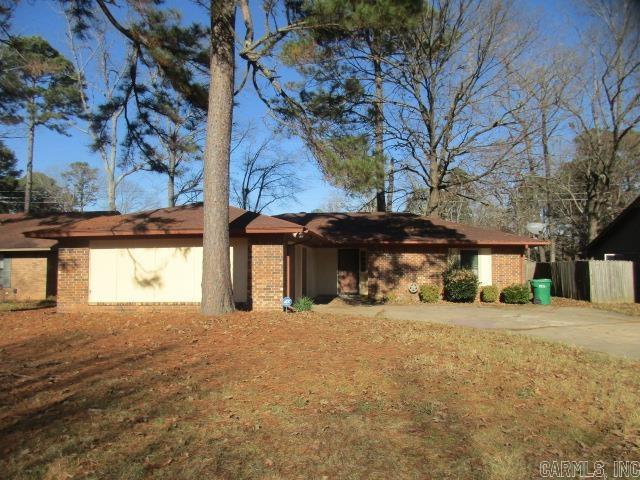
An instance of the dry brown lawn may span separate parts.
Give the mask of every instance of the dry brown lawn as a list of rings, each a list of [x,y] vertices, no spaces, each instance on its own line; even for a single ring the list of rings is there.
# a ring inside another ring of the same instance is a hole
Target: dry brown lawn
[[[594,303],[567,298],[557,297],[552,297],[552,304],[558,306],[566,306],[588,308],[592,308],[620,313],[632,316],[640,316],[640,303]]]
[[[516,335],[419,323],[341,317],[319,314],[235,314],[213,319],[184,315],[61,315],[50,309],[0,314],[0,478],[190,479],[293,478],[308,479],[503,479],[536,478],[540,460],[638,460],[640,456],[640,365]]]

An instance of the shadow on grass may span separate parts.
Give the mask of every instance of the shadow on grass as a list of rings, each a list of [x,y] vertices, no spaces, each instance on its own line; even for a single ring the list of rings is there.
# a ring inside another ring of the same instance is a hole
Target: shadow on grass
[[[13,312],[42,309],[51,308],[56,306],[56,299],[44,299],[46,300],[34,301],[25,301],[23,302],[15,301],[0,302],[0,313],[5,312]]]
[[[593,445],[614,445],[606,435],[620,419],[613,410],[592,417],[605,393],[629,391],[608,408],[636,405],[637,379],[614,363],[591,364],[583,358],[525,338],[420,324],[309,316],[235,314],[210,325],[190,317],[180,321],[165,317],[155,319],[127,316],[110,320],[100,316],[58,316],[22,340],[0,342],[0,468],[8,478],[297,478],[490,478],[530,478],[539,458],[580,458]],[[48,328],[55,322],[64,325],[62,331]]]

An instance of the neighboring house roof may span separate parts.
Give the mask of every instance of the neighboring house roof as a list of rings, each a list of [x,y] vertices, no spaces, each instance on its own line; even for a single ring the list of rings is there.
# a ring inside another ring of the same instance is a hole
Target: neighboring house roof
[[[432,244],[455,245],[543,245],[549,242],[532,238],[479,227],[446,221],[433,217],[429,217],[406,213],[294,213],[278,215],[275,217],[307,227],[311,233],[318,235],[335,245],[361,245],[370,243],[385,244]]]
[[[57,244],[56,240],[29,237],[25,236],[25,232],[29,232],[54,228],[66,228],[77,223],[97,216],[112,215],[118,214],[115,212],[109,212],[96,211],[92,212],[77,212],[57,213],[38,215],[21,213],[11,214],[0,214],[0,251],[28,251],[49,250]]]
[[[188,205],[154,210],[130,214],[96,218],[53,229],[30,232],[28,236],[43,238],[137,236],[164,235],[203,235],[203,205],[199,203]],[[229,228],[231,234],[245,234],[294,233],[301,232],[305,229],[299,225],[287,221],[229,206]]]
[[[630,203],[624,210],[607,225],[602,230],[586,247],[587,252],[594,248],[605,239],[613,232],[617,229],[622,227],[626,221],[632,214],[636,210],[640,210],[640,195],[635,200]]]

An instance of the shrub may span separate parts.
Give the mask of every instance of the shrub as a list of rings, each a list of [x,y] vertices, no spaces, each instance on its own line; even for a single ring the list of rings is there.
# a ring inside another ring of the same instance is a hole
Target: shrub
[[[312,298],[305,296],[301,296],[293,303],[292,307],[295,311],[299,312],[306,311],[311,311],[314,305],[314,302]]]
[[[504,303],[511,304],[524,304],[529,303],[530,299],[530,290],[528,284],[515,284],[505,287],[502,291],[502,298]]]
[[[447,270],[444,275],[444,291],[446,299],[453,302],[474,302],[478,291],[479,282],[476,274],[472,270],[454,267]]]
[[[499,291],[498,287],[492,285],[488,285],[483,287],[481,291],[481,298],[482,302],[488,303],[492,303],[497,301],[499,297]]]
[[[420,286],[419,293],[419,297],[421,302],[428,303],[433,303],[437,302],[440,298],[440,289],[438,285],[432,284],[424,284]]]

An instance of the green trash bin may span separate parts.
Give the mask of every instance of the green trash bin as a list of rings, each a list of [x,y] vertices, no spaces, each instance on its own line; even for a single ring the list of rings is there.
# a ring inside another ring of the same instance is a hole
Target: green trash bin
[[[534,304],[547,305],[551,305],[551,289],[552,281],[549,279],[535,279],[530,281],[533,291],[533,300]]]

